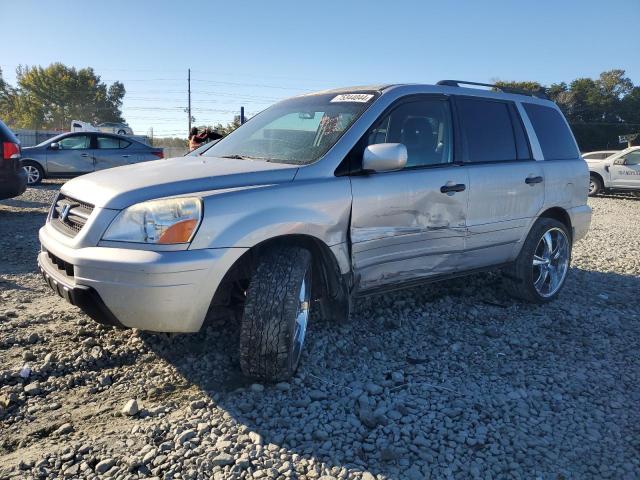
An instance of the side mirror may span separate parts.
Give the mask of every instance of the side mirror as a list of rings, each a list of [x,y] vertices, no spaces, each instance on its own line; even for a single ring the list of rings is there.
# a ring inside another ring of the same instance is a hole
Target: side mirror
[[[54,150],[58,150],[60,147],[59,143],[55,142],[54,142],[49,145],[50,150],[51,149]]]
[[[614,164],[615,165],[624,165],[626,161],[627,160],[623,157],[617,159],[613,162]]]
[[[362,166],[365,171],[370,171],[381,172],[399,170],[405,167],[408,156],[407,150],[405,145],[401,143],[382,143],[367,146],[364,152]]]

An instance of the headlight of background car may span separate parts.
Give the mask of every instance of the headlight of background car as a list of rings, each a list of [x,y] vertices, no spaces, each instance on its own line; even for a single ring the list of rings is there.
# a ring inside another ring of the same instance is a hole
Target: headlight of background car
[[[120,212],[104,234],[103,240],[155,244],[176,244],[190,242],[201,220],[202,206],[200,199],[194,198],[176,198],[148,201],[133,205]]]

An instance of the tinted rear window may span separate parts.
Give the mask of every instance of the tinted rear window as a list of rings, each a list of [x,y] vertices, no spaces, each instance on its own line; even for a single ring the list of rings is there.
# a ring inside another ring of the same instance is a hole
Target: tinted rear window
[[[549,160],[574,159],[580,157],[570,130],[560,112],[556,109],[535,104],[527,103],[522,104],[532,124],[537,137],[545,159]]]
[[[459,98],[456,103],[462,127],[466,153],[464,161],[471,162],[504,161],[514,160],[518,157],[512,122],[508,104],[494,101],[481,99]]]

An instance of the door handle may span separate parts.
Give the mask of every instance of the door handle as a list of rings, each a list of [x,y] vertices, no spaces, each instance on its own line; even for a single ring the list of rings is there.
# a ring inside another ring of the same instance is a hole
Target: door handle
[[[121,156],[124,158],[128,158],[132,155],[126,154]]]
[[[86,153],[82,153],[81,156],[84,157],[89,157],[90,155]]]
[[[463,184],[453,184],[451,185],[442,185],[440,189],[441,193],[450,193],[461,192],[465,190],[467,185]]]
[[[537,176],[533,177],[528,177],[525,179],[525,183],[531,185],[544,182],[543,181],[543,177],[541,176]]]

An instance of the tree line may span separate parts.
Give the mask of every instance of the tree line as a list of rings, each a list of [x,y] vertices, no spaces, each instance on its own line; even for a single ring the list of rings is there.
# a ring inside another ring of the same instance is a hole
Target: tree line
[[[535,81],[495,81],[496,86],[516,88],[544,93],[560,107],[571,126],[581,151],[587,151],[627,147],[618,143],[618,135],[640,132],[640,86],[635,86],[631,80],[625,76],[625,70],[616,69],[603,72],[597,79],[585,78],[577,78],[568,84],[564,82],[544,86]]]
[[[17,85],[12,87],[3,78],[0,69],[0,118],[13,128],[41,129],[55,129],[68,130],[73,119],[95,123],[124,121],[121,110],[122,104],[126,91],[124,85],[117,81],[108,86],[92,68],[78,69],[66,66],[61,63],[55,63],[45,67],[27,67],[19,66],[16,71]]]

